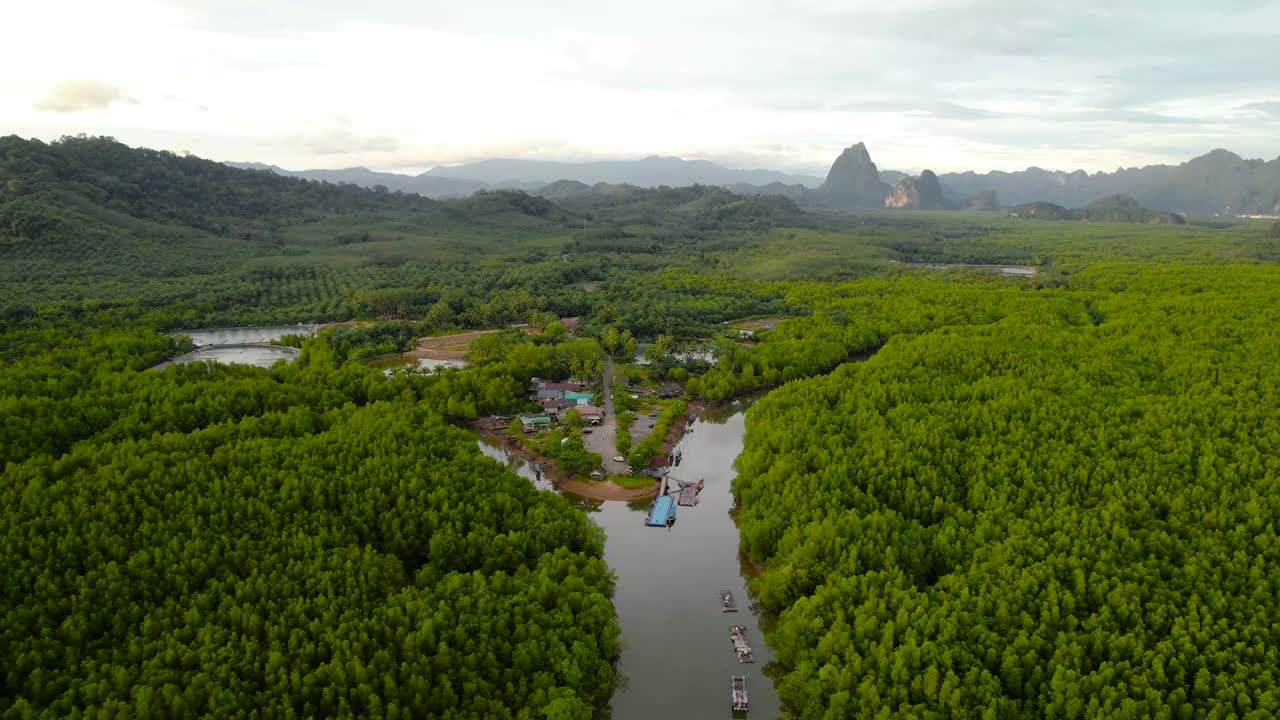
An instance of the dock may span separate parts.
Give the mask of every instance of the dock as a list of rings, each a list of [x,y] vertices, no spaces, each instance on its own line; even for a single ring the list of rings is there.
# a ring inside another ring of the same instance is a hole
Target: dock
[[[747,628],[742,625],[735,625],[730,627],[729,635],[734,646],[736,656],[739,663],[755,663],[753,651],[747,638]]]
[[[731,702],[733,711],[738,712],[746,712],[748,709],[748,698],[745,683],[745,676],[731,676]]]
[[[645,521],[645,526],[656,527],[669,527],[674,521],[677,510],[673,497],[669,495],[662,495],[655,498],[651,506],[650,511]]]

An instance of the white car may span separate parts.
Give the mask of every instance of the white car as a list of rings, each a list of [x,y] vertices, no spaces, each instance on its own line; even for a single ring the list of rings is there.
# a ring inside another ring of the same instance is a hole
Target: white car
[[[627,460],[628,459],[623,456],[620,455],[612,457],[613,461],[617,462],[622,463],[626,462]]]

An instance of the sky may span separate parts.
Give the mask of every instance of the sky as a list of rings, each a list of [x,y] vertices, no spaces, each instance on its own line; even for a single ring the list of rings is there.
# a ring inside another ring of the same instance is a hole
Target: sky
[[[946,171],[1041,168],[1094,171],[1185,160],[1218,147],[1266,160],[1280,155],[1280,0],[1043,1],[1033,0],[656,0],[630,4],[605,0],[340,2],[333,0],[11,0],[5,10],[7,63],[0,73],[0,133],[51,140],[66,134],[110,135],[128,144],[191,153],[213,159],[273,163],[289,169],[364,167],[403,173],[493,156],[576,161],[665,155],[823,175],[840,150],[861,140],[882,169]]]

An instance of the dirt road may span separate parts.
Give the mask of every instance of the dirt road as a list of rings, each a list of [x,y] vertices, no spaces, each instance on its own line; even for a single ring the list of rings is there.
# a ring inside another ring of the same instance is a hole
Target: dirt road
[[[618,455],[616,447],[617,421],[612,395],[613,373],[613,364],[611,358],[606,357],[602,382],[602,396],[599,404],[604,410],[605,416],[600,426],[591,429],[591,434],[583,434],[584,444],[590,451],[601,455],[605,471],[609,475],[630,473],[630,468],[626,462],[618,462],[612,459]]]

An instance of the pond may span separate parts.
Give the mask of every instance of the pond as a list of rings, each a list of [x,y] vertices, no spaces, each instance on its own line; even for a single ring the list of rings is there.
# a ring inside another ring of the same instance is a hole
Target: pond
[[[745,675],[750,699],[750,717],[770,720],[779,716],[780,704],[771,681],[762,670],[773,659],[762,632],[771,618],[752,609],[745,582],[749,569],[739,554],[739,535],[730,512],[732,501],[729,485],[735,474],[731,464],[742,449],[745,405],[728,407],[718,418],[704,413],[679,445],[684,458],[671,476],[688,481],[706,480],[698,506],[679,508],[675,525],[669,529],[644,526],[648,503],[622,503],[575,499],[607,533],[605,559],[617,575],[615,606],[623,634],[619,672],[622,678],[606,716],[612,720],[637,720],[733,717],[729,705],[731,675]],[[728,632],[732,624],[745,624],[757,661],[754,665],[737,663]],[[481,450],[532,481],[535,477],[529,464],[482,440]],[[730,589],[740,608],[737,613],[723,613],[717,592]],[[554,489],[545,479],[538,487]]]
[[[692,360],[701,360],[713,366],[717,365],[717,358],[713,349],[708,347],[694,350],[671,352],[672,357],[681,362],[686,362]],[[648,365],[652,362],[647,358],[645,353],[653,346],[647,345],[638,350],[633,361],[637,365]]]
[[[161,370],[173,364],[180,364],[203,361],[210,361],[231,364],[253,365],[258,367],[269,368],[278,360],[293,360],[301,353],[298,349],[289,347],[261,345],[214,345],[199,348],[194,351],[155,366],[152,370]]]
[[[439,368],[463,368],[467,366],[467,362],[462,360],[455,360],[405,357],[394,355],[387,357],[379,358],[367,363],[368,367],[382,369],[388,376],[397,370],[418,369],[416,370],[433,370]]]
[[[313,331],[314,325],[293,325],[289,326],[228,327],[222,328],[202,328],[183,330],[171,334],[175,337],[189,336],[196,346],[223,345],[236,345],[269,343],[277,341],[282,337],[289,334],[308,335]]]
[[[900,262],[907,266],[935,269],[966,268],[996,272],[1003,275],[1010,276],[1030,277],[1036,275],[1038,271],[1037,267],[1025,266],[991,265],[959,263],[942,263],[912,262]],[[897,264],[901,261],[889,261]]]

